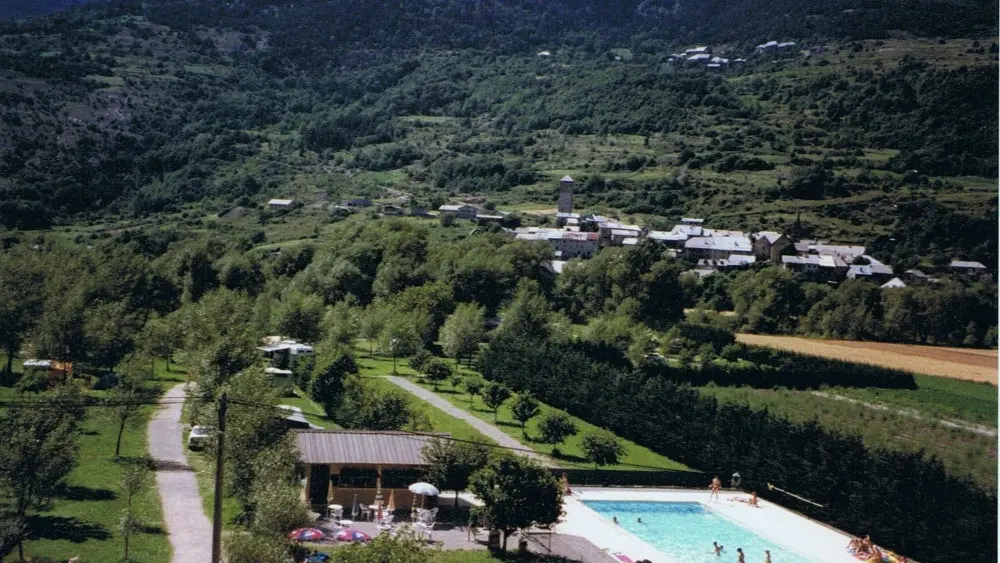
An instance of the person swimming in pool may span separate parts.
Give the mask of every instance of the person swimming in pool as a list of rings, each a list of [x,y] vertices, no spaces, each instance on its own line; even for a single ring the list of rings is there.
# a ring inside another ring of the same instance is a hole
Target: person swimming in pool
[[[643,523],[641,517],[638,517],[637,520],[638,523],[641,524]]]
[[[720,545],[716,542],[713,542],[713,550],[715,555],[721,557],[721,552],[723,551],[724,547],[725,546]]]
[[[616,516],[613,516],[613,523],[617,525],[619,524],[618,520]]]
[[[737,548],[738,558],[738,563],[745,563],[745,557],[742,548]]]

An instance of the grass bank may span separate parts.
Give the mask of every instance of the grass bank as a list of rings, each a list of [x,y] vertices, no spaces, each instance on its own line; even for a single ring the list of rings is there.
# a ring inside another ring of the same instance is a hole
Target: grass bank
[[[522,431],[520,423],[515,420],[510,409],[512,401],[508,401],[500,408],[495,425],[503,432],[541,453],[551,455],[553,446],[539,441],[538,422],[543,415],[555,409],[541,402],[539,415],[528,422],[526,429],[527,437]],[[621,439],[626,451],[619,464],[604,467],[611,470],[659,469],[674,470],[691,470],[688,467],[628,440]],[[557,460],[560,465],[569,468],[593,469],[594,465],[586,460],[582,445],[583,436],[599,428],[580,419],[570,416],[580,431],[558,447],[561,453]],[[438,394],[452,404],[489,423],[494,424],[493,412],[487,408],[479,396],[472,400],[460,390],[455,388],[447,381],[438,386]],[[359,367],[363,376],[372,376],[390,375],[394,369],[392,359],[378,356],[370,357],[370,350],[366,342],[358,345]],[[410,367],[407,359],[399,359],[396,363],[397,375],[408,377],[425,388],[433,390],[433,385],[422,378]],[[419,402],[434,413],[468,426],[422,401]],[[463,366],[456,366],[457,371],[464,376],[481,376],[476,372]],[[393,385],[387,381],[383,381],[382,385]]]
[[[120,488],[122,465],[114,456],[117,432],[102,408],[88,408],[78,441],[79,448],[78,463],[51,504],[43,510],[29,512],[31,529],[24,545],[26,556],[50,558],[59,561],[78,556],[85,562],[102,562],[121,561],[124,545],[118,526],[125,504]],[[144,528],[130,539],[130,556],[133,561],[145,563],[166,563],[170,557],[170,547],[163,525],[162,509],[152,473],[147,489],[136,498],[136,509]],[[146,428],[155,408],[151,406],[142,409],[140,417],[126,429],[122,439],[121,456],[125,458],[146,456],[148,446]],[[183,380],[183,372],[167,372],[164,362],[157,362],[153,381],[156,386],[169,386]],[[10,554],[2,560],[8,562],[16,560],[16,554]],[[0,395],[6,395],[11,389],[0,387]],[[101,396],[103,392],[89,391],[90,395]]]

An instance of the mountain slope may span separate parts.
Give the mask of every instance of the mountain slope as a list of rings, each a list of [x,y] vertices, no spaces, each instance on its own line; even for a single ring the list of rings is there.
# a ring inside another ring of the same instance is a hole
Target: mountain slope
[[[25,229],[105,214],[139,216],[196,205],[245,205],[281,193],[322,199],[354,194],[381,196],[385,188],[411,193],[429,203],[461,194],[521,204],[550,202],[552,177],[580,176],[580,204],[647,214],[710,213],[756,226],[789,226],[798,214],[806,231],[818,236],[890,240],[893,230],[892,204],[916,198],[934,201],[951,225],[975,219],[995,205],[996,135],[995,38],[946,40],[896,39],[853,41],[809,34],[762,37],[794,38],[814,52],[755,55],[756,39],[688,41],[652,27],[676,20],[680,11],[722,18],[715,4],[585,2],[574,12],[566,2],[436,2],[408,0],[376,16],[374,2],[230,3],[168,0],[142,8],[131,2],[102,3],[0,29],[0,225]],[[701,42],[720,56],[748,61],[721,73],[667,63],[669,53]],[[916,251],[973,254],[988,262],[995,260],[986,236],[972,241],[946,233]],[[755,2],[733,4],[724,14],[744,14]]]

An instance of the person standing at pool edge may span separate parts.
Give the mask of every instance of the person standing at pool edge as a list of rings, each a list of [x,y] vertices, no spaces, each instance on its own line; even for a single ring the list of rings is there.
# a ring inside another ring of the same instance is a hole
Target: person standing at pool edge
[[[711,491],[709,501],[714,497],[718,502],[719,498],[719,492],[721,488],[721,482],[719,478],[715,476],[712,481],[710,487]]]

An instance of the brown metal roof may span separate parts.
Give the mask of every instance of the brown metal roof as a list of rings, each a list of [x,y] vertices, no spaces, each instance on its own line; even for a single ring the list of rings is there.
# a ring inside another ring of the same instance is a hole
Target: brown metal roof
[[[384,465],[417,466],[426,464],[421,451],[424,446],[435,437],[449,437],[449,434],[428,434],[404,432],[340,430],[301,430],[295,432],[300,459],[305,464]]]

